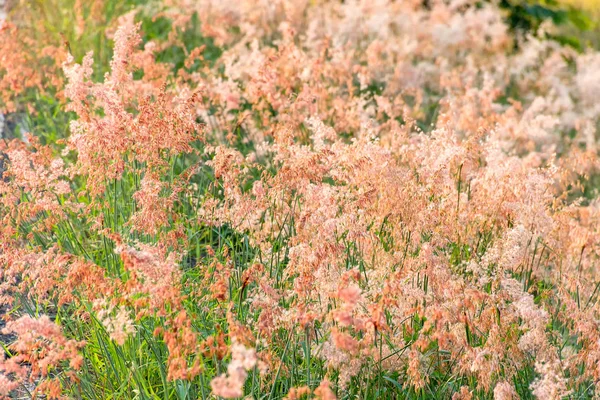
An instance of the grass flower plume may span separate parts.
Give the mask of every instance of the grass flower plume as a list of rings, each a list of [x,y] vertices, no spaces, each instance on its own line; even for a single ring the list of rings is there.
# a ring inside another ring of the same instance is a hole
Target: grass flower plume
[[[535,24],[517,21],[504,2],[464,0],[398,1],[179,0],[140,2],[53,0],[13,5],[0,30],[0,105],[7,122],[0,145],[0,306],[1,313],[0,398],[163,399],[252,398],[319,399],[533,399],[594,398],[600,393],[600,219],[598,142],[600,52],[563,37],[556,18]]]

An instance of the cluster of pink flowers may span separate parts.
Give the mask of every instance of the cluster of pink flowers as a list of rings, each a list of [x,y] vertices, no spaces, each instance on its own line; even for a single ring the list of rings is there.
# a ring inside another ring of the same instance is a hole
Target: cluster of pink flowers
[[[62,364],[67,364],[71,369],[70,374],[66,377],[76,382],[76,376],[71,372],[80,369],[84,361],[78,350],[86,343],[65,338],[61,329],[46,316],[35,319],[28,316],[23,316],[16,320],[9,322],[1,332],[15,334],[19,338],[7,348],[14,353],[9,359],[4,356],[0,359],[0,396],[7,396],[23,382],[28,380],[33,383],[37,379],[37,386],[34,393],[48,394],[49,398],[61,398],[61,384],[58,376],[54,374],[56,370],[60,371]]]
[[[224,398],[236,398],[244,396],[243,386],[248,375],[248,371],[253,369],[257,363],[256,353],[254,349],[247,349],[243,344],[235,343],[235,339],[231,347],[232,357],[230,362],[227,367],[227,373],[214,378],[211,382],[212,391],[216,396],[220,396]]]

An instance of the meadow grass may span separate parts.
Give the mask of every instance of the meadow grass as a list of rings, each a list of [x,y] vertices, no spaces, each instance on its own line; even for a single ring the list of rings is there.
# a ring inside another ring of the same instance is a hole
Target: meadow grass
[[[0,59],[4,107],[12,121],[2,146],[0,278],[0,299],[7,307],[0,365],[0,396],[25,398],[128,399],[195,399],[246,397],[260,399],[429,399],[594,398],[600,373],[597,318],[600,289],[597,268],[600,246],[598,227],[596,129],[599,119],[593,69],[599,54],[577,51],[543,32],[512,32],[496,3],[464,2],[392,3],[278,2],[271,8],[251,2],[178,2],[42,0],[17,3],[9,14],[15,27],[4,46],[16,57]],[[32,70],[14,68],[26,61]]]

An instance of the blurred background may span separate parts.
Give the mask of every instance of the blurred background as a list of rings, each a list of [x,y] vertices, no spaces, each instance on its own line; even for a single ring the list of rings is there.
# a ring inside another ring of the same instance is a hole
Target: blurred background
[[[600,21],[600,0],[481,0],[481,2],[494,2],[498,4],[507,11],[507,18],[516,32],[536,31],[544,21],[550,21],[560,28],[558,39],[581,49],[586,46],[600,47],[600,30],[598,26]],[[67,39],[81,38],[75,12],[83,8],[89,8],[102,11],[104,21],[109,20],[116,15],[134,7],[153,8],[154,0],[133,0],[0,0],[0,20],[6,15],[13,23],[20,20],[24,23],[32,22],[31,17],[34,16],[35,22],[43,22],[45,32],[65,35]],[[171,4],[194,2],[195,0],[172,0],[165,2]],[[424,5],[429,4],[431,0],[423,0]]]

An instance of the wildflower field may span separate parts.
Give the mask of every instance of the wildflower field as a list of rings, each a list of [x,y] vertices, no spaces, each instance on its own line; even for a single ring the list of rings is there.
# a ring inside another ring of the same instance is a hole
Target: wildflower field
[[[554,1],[424,0],[9,0],[0,28],[0,398],[41,399],[404,399],[591,399],[600,396],[600,60],[598,26],[586,11]]]

